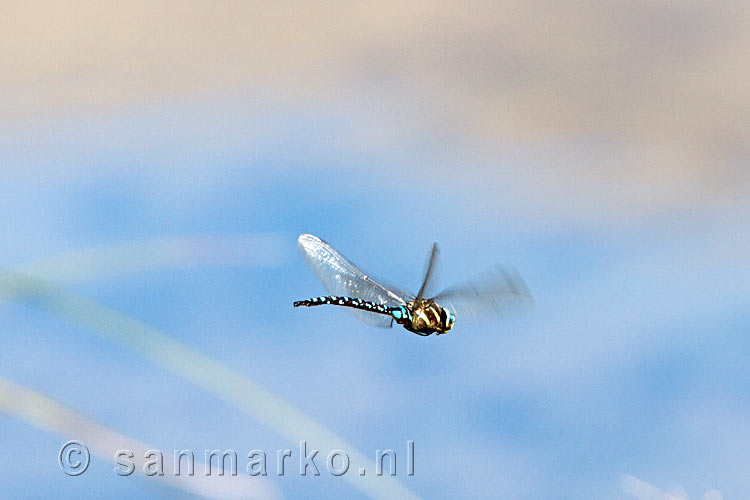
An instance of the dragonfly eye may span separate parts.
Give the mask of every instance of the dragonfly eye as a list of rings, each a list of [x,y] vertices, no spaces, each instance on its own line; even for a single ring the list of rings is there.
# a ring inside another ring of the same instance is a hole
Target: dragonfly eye
[[[441,313],[441,326],[444,331],[445,332],[449,331],[452,327],[455,321],[455,317],[447,308],[442,308]]]

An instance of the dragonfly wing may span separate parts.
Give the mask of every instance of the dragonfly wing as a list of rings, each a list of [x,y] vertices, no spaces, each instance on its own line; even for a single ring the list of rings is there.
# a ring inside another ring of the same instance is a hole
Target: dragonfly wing
[[[489,270],[474,279],[445,290],[432,299],[440,305],[447,308],[458,317],[467,317],[477,319],[495,316],[503,318],[513,313],[533,305],[533,298],[526,284],[517,271],[513,268],[497,267]]]
[[[427,288],[434,273],[435,264],[436,264],[439,253],[436,243],[433,243],[428,257],[426,269],[423,281],[421,286],[417,295],[417,299],[422,299]]]
[[[298,247],[306,263],[331,295],[351,297],[389,306],[403,305],[413,298],[407,293],[394,287],[383,285],[360,269],[324,240],[309,234],[303,234],[298,239]],[[386,315],[357,310],[352,310],[361,320],[377,326],[390,327],[392,318]]]

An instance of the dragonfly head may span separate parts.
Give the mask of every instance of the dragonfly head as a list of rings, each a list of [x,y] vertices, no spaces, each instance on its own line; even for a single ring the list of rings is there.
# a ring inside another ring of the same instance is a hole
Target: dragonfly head
[[[437,333],[441,334],[446,333],[451,330],[455,321],[455,316],[446,308],[442,307],[440,315],[440,328],[442,330]]]

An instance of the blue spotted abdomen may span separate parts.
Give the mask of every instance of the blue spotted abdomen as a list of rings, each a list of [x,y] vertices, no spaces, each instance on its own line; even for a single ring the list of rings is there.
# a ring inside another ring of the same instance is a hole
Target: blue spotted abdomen
[[[391,315],[391,310],[394,308],[356,298],[337,296],[323,296],[294,302],[294,307],[304,306],[309,307],[323,305],[335,305],[353,308],[376,313]]]

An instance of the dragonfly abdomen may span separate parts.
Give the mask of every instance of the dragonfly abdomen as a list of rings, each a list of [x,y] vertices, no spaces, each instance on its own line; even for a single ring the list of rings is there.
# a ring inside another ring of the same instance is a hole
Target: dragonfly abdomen
[[[390,315],[393,308],[380,304],[355,298],[338,296],[323,296],[294,302],[294,307],[304,306],[309,307],[323,305],[335,305],[368,311],[381,314]]]

